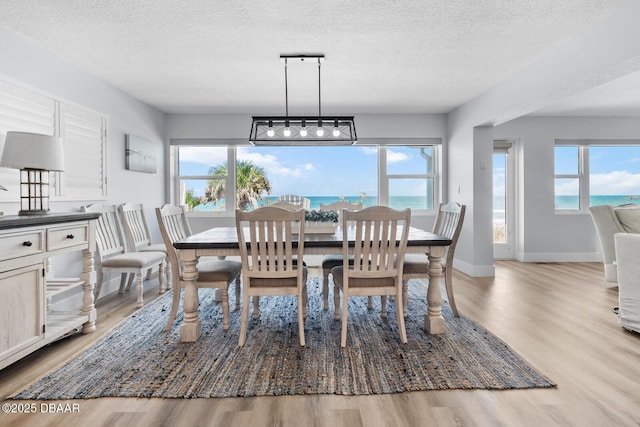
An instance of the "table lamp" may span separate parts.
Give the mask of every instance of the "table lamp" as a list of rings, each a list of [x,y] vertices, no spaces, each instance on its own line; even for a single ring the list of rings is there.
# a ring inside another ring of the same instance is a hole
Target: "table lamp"
[[[49,171],[64,171],[64,150],[62,140],[54,136],[24,132],[9,131],[6,135],[0,166],[20,170],[20,193],[21,209],[18,215],[40,215],[49,213]]]

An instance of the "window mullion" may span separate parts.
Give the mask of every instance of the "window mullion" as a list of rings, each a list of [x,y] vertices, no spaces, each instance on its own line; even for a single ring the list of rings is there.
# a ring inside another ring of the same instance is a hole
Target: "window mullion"
[[[237,205],[236,196],[236,164],[237,164],[236,157],[236,146],[228,146],[227,151],[227,175],[225,181],[225,185],[226,189],[225,194],[225,210],[228,212],[234,212]]]
[[[580,210],[588,210],[590,205],[590,182],[589,175],[590,177],[589,166],[589,147],[582,144],[579,148],[579,182]]]
[[[389,175],[387,175],[387,146],[378,146],[378,191],[379,203],[380,205],[389,206]]]

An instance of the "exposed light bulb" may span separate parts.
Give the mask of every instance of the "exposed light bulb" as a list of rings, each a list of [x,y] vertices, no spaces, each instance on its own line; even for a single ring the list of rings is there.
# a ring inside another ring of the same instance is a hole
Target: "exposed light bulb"
[[[267,136],[269,137],[273,137],[275,134],[275,132],[273,128],[269,128],[267,131]]]
[[[306,127],[302,127],[299,133],[301,137],[306,137],[308,135],[308,131],[307,131]]]
[[[317,132],[316,130],[316,134],[319,138],[320,137],[324,136],[324,131],[322,127],[318,127]]]
[[[340,134],[340,130],[336,127],[335,126],[332,133],[334,137],[339,137],[341,133]]]
[[[283,135],[286,137],[290,137],[291,135],[291,131],[289,127],[286,127],[283,132]]]

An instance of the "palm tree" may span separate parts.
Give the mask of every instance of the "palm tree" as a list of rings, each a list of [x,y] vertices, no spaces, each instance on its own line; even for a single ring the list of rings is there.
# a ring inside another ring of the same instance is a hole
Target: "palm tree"
[[[248,160],[239,160],[236,164],[236,207],[244,211],[258,200],[262,200],[262,193],[271,194],[271,185],[263,168]],[[203,202],[217,202],[225,197],[224,179],[213,179],[208,181]],[[228,172],[227,162],[213,167],[209,171],[210,175],[219,176],[226,176]]]

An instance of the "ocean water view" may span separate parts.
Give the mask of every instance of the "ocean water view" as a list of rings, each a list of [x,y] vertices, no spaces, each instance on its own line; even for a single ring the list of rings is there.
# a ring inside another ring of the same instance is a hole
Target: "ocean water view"
[[[595,195],[590,197],[590,206],[607,205],[611,205],[615,206],[632,203],[640,203],[640,195]],[[579,196],[555,196],[555,209],[579,209]]]
[[[640,204],[640,195],[596,195],[590,197],[590,206],[607,205],[617,206],[632,203],[636,203]],[[579,196],[565,196],[555,196],[555,209],[563,210],[575,210],[579,209]],[[503,196],[495,196],[493,200],[493,215],[494,223],[503,223],[505,219],[505,200]]]
[[[378,196],[373,196],[304,196],[310,200],[310,210],[318,210],[321,204],[325,205],[342,200],[351,203],[362,203],[364,207],[374,206],[378,204]],[[415,209],[428,209],[427,204],[427,198],[418,196],[390,196],[390,207],[397,209],[402,209],[406,208]],[[224,203],[213,204],[213,203],[194,206],[194,211],[219,211],[224,210]],[[259,201],[259,206],[266,206],[275,202],[278,200],[278,196],[268,196]]]

